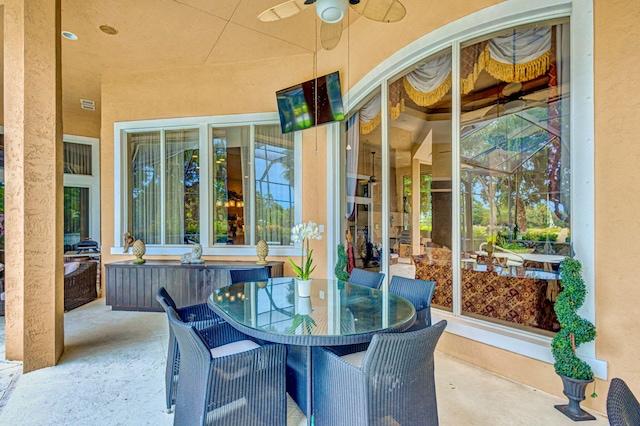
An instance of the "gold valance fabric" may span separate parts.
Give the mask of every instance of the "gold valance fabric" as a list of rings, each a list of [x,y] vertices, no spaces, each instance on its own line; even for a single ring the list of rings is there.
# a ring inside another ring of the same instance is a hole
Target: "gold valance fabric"
[[[399,116],[405,109],[405,94],[403,84],[403,78],[397,80],[389,85],[389,113],[392,120],[396,120]]]
[[[461,93],[465,95],[471,92],[474,88],[475,83],[481,71],[484,70],[489,59],[489,52],[487,48],[487,40],[462,49],[461,52]]]
[[[509,35],[500,36],[463,48],[460,57],[461,93],[465,95],[474,90],[475,83],[483,70],[502,82],[524,82],[546,74],[550,68],[553,57],[551,50],[552,27],[542,27],[519,31],[515,31]],[[438,102],[452,89],[452,54],[446,54],[425,63],[389,85],[389,115],[392,120],[396,120],[405,109],[405,95],[419,106],[431,106]],[[360,134],[369,134],[381,124],[381,97],[377,95],[361,108],[360,123]]]
[[[417,68],[406,75],[403,80],[405,90],[408,96],[417,104],[421,106],[429,106],[438,102],[448,93],[451,88],[452,81],[451,77],[452,61],[451,54],[446,54],[421,65]]]
[[[366,134],[370,133],[374,130],[380,125],[381,121],[381,95],[377,94],[360,109],[360,134]]]
[[[540,27],[512,33],[508,35],[496,37],[486,41],[461,49],[461,91],[463,95],[471,92],[481,71],[485,70],[496,79],[507,83],[528,81],[545,74],[549,69],[551,61],[551,40],[552,32],[551,27]]]

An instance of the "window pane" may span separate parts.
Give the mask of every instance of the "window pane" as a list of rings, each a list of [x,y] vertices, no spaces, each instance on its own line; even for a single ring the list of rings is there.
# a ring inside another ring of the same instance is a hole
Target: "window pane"
[[[92,175],[92,145],[65,142],[63,144],[64,148],[63,150],[64,162],[64,173],[69,174]]]
[[[347,269],[349,273],[353,267],[375,271],[380,271],[382,266],[380,254],[383,246],[382,235],[382,218],[381,214],[382,198],[382,141],[381,137],[380,116],[381,94],[375,93],[348,119],[346,130],[346,136],[347,146],[345,151],[346,173],[346,195],[344,216],[345,220],[344,228],[351,236],[351,246],[347,242],[348,257],[349,261]]]
[[[90,238],[89,231],[89,189],[77,187],[64,187],[64,250],[69,251],[74,250],[77,243],[86,238]]]
[[[214,244],[251,244],[246,239],[245,214],[250,208],[249,197],[244,196],[249,193],[249,173],[248,152],[250,130],[250,126],[238,126],[240,127],[213,128],[213,162],[212,166],[213,178],[213,213],[212,220],[213,240]]]
[[[390,190],[390,209],[393,220],[390,224],[390,235],[394,243],[391,257],[390,274],[433,281],[437,283],[432,304],[441,309],[452,310],[452,257],[451,253],[452,211],[451,181],[452,159],[451,111],[452,59],[450,51],[445,51],[422,60],[389,85],[390,114],[389,123],[390,158],[392,186]]]
[[[160,132],[154,132],[128,133],[128,140],[129,158],[131,162],[130,186],[129,193],[131,198],[130,225],[129,232],[136,238],[141,240],[148,244],[161,244],[161,233],[162,229],[161,216],[161,183],[162,175],[160,141]]]
[[[200,243],[199,198],[199,129],[194,129],[165,131],[165,154],[166,158],[165,171],[165,244],[171,244]]]
[[[569,53],[568,24],[513,29],[462,49],[461,147],[461,243],[463,260],[461,305],[463,314],[528,329],[556,331],[559,325],[552,307],[559,289],[557,270],[559,262],[570,253],[570,185],[569,92]]]
[[[283,135],[279,125],[264,125],[255,127],[255,149],[254,153],[255,165],[256,240],[263,239],[270,245],[291,245],[290,237],[294,219],[294,207],[295,203],[294,182],[295,169],[294,164],[294,138],[292,133]]]

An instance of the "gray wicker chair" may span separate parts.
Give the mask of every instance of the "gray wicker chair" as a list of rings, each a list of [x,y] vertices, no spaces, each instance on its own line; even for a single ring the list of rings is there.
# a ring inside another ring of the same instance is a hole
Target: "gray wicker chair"
[[[181,308],[177,308],[175,303],[164,287],[158,289],[156,296],[157,301],[161,304],[166,312],[170,306],[176,311],[180,319],[193,325],[198,329],[202,330],[217,324],[224,322],[224,320],[216,314],[204,303]],[[169,327],[169,342],[165,375],[166,399],[167,412],[171,412],[171,408],[175,402],[175,394],[180,365],[180,353],[179,348],[171,327]]]
[[[610,385],[607,397],[606,406],[608,419],[611,426],[635,426],[640,425],[640,404],[624,381],[618,378],[613,378]]]
[[[355,268],[351,272],[348,282],[376,289],[380,288],[384,279],[384,274]]]
[[[268,280],[270,278],[269,273],[269,269],[266,267],[262,267],[258,268],[238,270],[229,270],[231,285],[239,282],[256,281]]]
[[[169,307],[167,313],[170,325],[181,349],[181,359],[180,376],[177,387],[174,425],[286,425],[286,395],[285,382],[286,346],[277,344],[257,345],[227,323],[221,323],[200,332],[190,324],[182,322],[173,308]],[[214,355],[215,350],[221,350],[223,345],[240,344],[246,345],[248,339],[254,347],[228,351]]]
[[[369,347],[365,352],[360,367],[338,356],[326,348],[314,348],[314,412],[316,425],[337,425],[362,426],[390,424],[409,425],[438,425],[438,419],[434,375],[434,351],[437,343],[446,326],[446,321],[441,321],[434,325],[413,332],[397,333],[383,333],[374,336]]]
[[[416,310],[416,322],[406,331],[414,331],[421,328],[431,326],[431,312],[430,307],[436,285],[436,281],[430,281],[414,279],[397,276],[393,276],[389,287],[389,291],[410,301],[414,306]]]

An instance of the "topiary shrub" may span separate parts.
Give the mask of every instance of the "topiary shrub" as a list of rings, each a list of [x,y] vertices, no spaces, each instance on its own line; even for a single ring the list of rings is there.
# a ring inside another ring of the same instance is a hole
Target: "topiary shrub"
[[[337,248],[338,252],[338,259],[336,264],[334,270],[335,275],[338,280],[348,282],[350,275],[346,270],[348,262],[347,260],[347,256],[344,244],[340,243]]]
[[[560,277],[562,289],[556,300],[554,307],[561,328],[552,341],[551,346],[553,356],[555,360],[555,371],[559,374],[572,378],[582,380],[592,380],[593,372],[590,365],[578,358],[575,352],[577,347],[584,343],[594,340],[596,335],[595,326],[587,320],[577,315],[576,311],[583,305],[586,293],[586,287],[581,275],[581,265],[579,261],[567,257],[560,265]]]

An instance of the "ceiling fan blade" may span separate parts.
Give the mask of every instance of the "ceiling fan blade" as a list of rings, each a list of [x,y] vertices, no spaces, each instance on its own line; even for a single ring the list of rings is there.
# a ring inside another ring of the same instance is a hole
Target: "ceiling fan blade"
[[[291,0],[284,2],[267,9],[258,15],[258,20],[264,22],[271,22],[281,20],[297,14],[302,11],[305,4],[304,0]]]
[[[342,21],[335,23],[331,24],[321,21],[320,34],[321,43],[323,48],[328,51],[334,49],[338,44],[341,38],[342,31],[343,25]]]
[[[357,4],[351,4],[350,6],[358,13],[367,18],[380,22],[387,22],[387,23],[400,21],[406,14],[406,10],[403,4],[397,0],[362,0]]]

